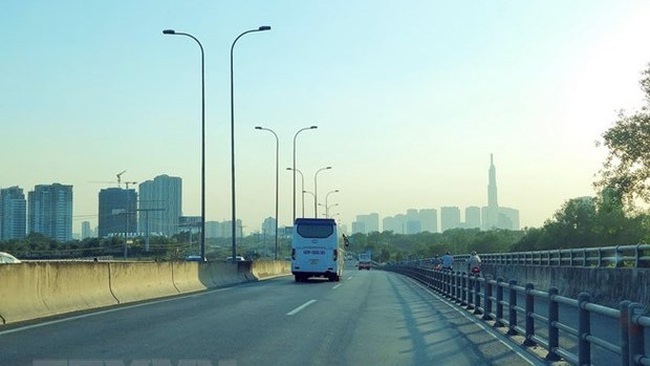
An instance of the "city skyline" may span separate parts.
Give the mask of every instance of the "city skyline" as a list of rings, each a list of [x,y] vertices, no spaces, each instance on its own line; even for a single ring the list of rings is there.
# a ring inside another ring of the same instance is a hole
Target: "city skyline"
[[[102,217],[97,226],[97,235],[101,236],[142,233],[170,236],[187,228],[196,226],[201,217],[182,215],[182,178],[162,174],[138,184],[139,190],[129,189],[127,184],[137,184],[137,182],[126,182],[124,190],[119,187],[101,189],[99,193],[99,206],[98,217]],[[439,217],[437,208],[407,209],[405,214],[399,213],[381,218],[382,226],[379,225],[380,217],[377,213],[357,214],[356,219],[349,224],[342,223],[344,232],[348,226],[352,233],[360,232],[365,233],[376,231],[392,231],[398,234],[412,234],[424,231],[435,233],[455,228],[476,228],[487,230],[494,228],[516,230],[520,229],[518,209],[499,206],[497,198],[498,192],[494,156],[490,153],[490,163],[488,171],[487,206],[467,206],[462,220],[459,206],[441,206]],[[207,220],[206,237],[230,237],[232,232],[231,221],[223,221]],[[243,232],[244,222],[238,218],[239,236],[254,233],[268,233],[269,221],[275,222],[275,218],[267,217],[257,226],[250,226],[250,230]],[[90,223],[84,220],[80,223],[81,229],[80,238],[88,237],[83,231],[90,232],[90,228],[83,228]],[[131,212],[131,222],[125,221],[125,212]],[[321,205],[325,215],[329,215],[327,205]],[[70,191],[70,201],[72,201],[72,186],[66,186]],[[129,208],[122,207],[124,202]],[[35,189],[43,186],[38,184]],[[32,217],[31,211],[27,216]]]
[[[413,208],[485,206],[486,156],[493,152],[499,166],[499,205],[519,208],[521,227],[540,227],[569,199],[597,194],[592,187],[607,151],[594,143],[615,122],[619,109],[638,110],[644,97],[637,83],[650,58],[650,49],[641,46],[650,32],[650,3],[643,1],[614,2],[602,0],[568,2],[408,2],[284,1],[273,3],[196,1],[190,5],[167,1],[84,3],[68,9],[53,4],[8,0],[0,17],[9,34],[2,44],[0,100],[1,141],[0,188],[19,186],[26,191],[39,184],[60,183],[74,187],[73,232],[80,233],[83,220],[97,227],[98,191],[117,184],[98,185],[95,181],[112,181],[122,171],[124,181],[141,182],[161,174],[183,178],[183,216],[200,216],[201,136],[201,62],[197,45],[162,35],[163,28],[185,31],[200,39],[205,49],[206,135],[206,221],[230,221],[230,93],[228,52],[235,36],[267,24],[273,29],[240,40],[234,54],[234,87],[236,110],[237,217],[245,223],[260,223],[275,214],[275,142],[271,135],[257,132],[255,125],[273,129],[279,137],[279,226],[291,225],[292,212],[292,156],[292,138],[299,129],[314,125],[319,127],[297,137],[297,168],[304,172],[306,191],[314,190],[314,174],[323,167],[333,166],[317,176],[319,204],[327,192],[338,190],[329,200],[340,220],[349,227],[359,213],[375,212],[385,217]],[[306,212],[309,217],[313,201],[306,194]]]

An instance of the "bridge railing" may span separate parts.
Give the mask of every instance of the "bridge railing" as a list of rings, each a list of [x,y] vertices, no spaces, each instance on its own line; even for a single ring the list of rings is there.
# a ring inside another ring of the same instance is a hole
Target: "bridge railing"
[[[546,360],[553,361],[562,359],[574,365],[592,365],[593,350],[592,345],[615,355],[620,361],[620,365],[650,365],[650,356],[646,353],[644,336],[646,328],[650,328],[650,317],[645,314],[646,308],[640,304],[627,301],[620,302],[618,310],[591,302],[590,294],[584,292],[579,294],[578,300],[558,295],[558,288],[552,288],[547,291],[536,290],[531,282],[522,286],[513,280],[506,282],[499,278],[494,280],[491,276],[469,275],[463,272],[455,272],[432,269],[427,267],[402,264],[384,267],[384,269],[404,274],[417,280],[450,300],[479,316],[485,321],[494,321],[494,327],[507,327],[506,334],[510,336],[523,335],[523,345],[528,347],[541,346],[547,351]],[[593,315],[614,319],[620,326],[615,341],[604,339],[604,335],[597,336],[591,329]],[[536,300],[544,300],[547,305],[542,309],[535,307]],[[559,313],[562,308],[566,312],[577,313],[577,316]]]
[[[650,268],[650,244],[639,244],[637,245],[625,245],[602,247],[592,247],[521,252],[497,253],[480,253],[481,262],[486,264],[507,265],[513,264],[524,265],[560,266],[579,267],[621,267]],[[401,263],[432,263],[435,258],[428,258],[411,261],[405,261]],[[456,261],[465,261],[469,258],[468,254],[454,255]]]

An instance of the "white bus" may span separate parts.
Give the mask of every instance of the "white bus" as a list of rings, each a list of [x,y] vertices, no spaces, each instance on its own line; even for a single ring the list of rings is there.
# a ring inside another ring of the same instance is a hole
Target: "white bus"
[[[296,282],[302,282],[311,277],[323,277],[327,278],[331,281],[339,281],[343,274],[343,268],[345,263],[344,252],[340,246],[336,222],[332,219],[301,218],[297,218],[294,224],[291,257],[292,261],[291,268]]]

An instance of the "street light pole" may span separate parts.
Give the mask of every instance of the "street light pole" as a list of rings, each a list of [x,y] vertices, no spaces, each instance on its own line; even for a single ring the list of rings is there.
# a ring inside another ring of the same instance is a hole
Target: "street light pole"
[[[234,125],[234,67],[233,62],[234,48],[237,41],[243,36],[250,33],[265,31],[270,30],[271,26],[261,26],[256,29],[247,30],[236,37],[231,46],[230,53],[230,83],[231,105],[231,170],[232,212],[232,253],[233,263],[236,263],[235,259],[237,254],[236,251],[236,205],[235,182],[235,148]]]
[[[301,191],[302,211],[302,217],[305,217],[305,213],[304,212],[305,208],[304,201],[304,174],[299,169],[295,169],[295,171],[296,172],[300,174],[301,178]],[[290,170],[294,170],[293,168],[289,167],[288,167],[285,169],[292,171]]]
[[[205,71],[204,50],[202,45],[198,39],[189,33],[181,32],[177,32],[171,29],[167,29],[162,32],[165,35],[179,35],[188,37],[194,40],[199,45],[201,53],[201,78],[202,100],[202,135],[201,150],[202,148],[201,157],[201,223],[200,248],[201,261],[205,261],[205,222],[206,221],[205,194],[206,177],[205,170],[205,94]]]
[[[275,138],[276,142],[276,163],[275,186],[275,240],[274,259],[277,260],[278,258],[278,215],[279,199],[278,201],[279,193],[279,146],[279,140],[278,136],[272,129],[266,128],[260,126],[256,126],[255,129],[267,131],[273,134]]]
[[[315,201],[314,205],[315,209],[314,213],[314,217],[317,218],[316,203],[316,199],[314,193],[314,192],[303,190],[303,194],[306,193],[310,194],[313,198],[314,196],[314,203]]]
[[[331,166],[327,166],[316,171],[315,175],[314,176],[314,199],[315,201],[314,206],[315,214],[315,218],[317,218],[317,177],[319,172],[326,170],[332,169],[332,167]]]
[[[328,199],[329,195],[334,193],[338,193],[339,191],[337,188],[336,190],[330,191],[326,194],[325,202],[326,212],[326,216],[329,217],[329,215],[328,210],[329,212]]]
[[[293,173],[293,219],[292,226],[295,222],[296,216],[296,178],[295,174],[297,170],[296,167],[296,140],[299,133],[306,130],[313,129],[317,129],[317,126],[313,125],[313,126],[303,128],[297,131],[294,136],[293,141],[293,169],[292,167]],[[304,216],[304,194],[303,196],[303,218]],[[304,190],[304,183],[303,185],[303,192]]]

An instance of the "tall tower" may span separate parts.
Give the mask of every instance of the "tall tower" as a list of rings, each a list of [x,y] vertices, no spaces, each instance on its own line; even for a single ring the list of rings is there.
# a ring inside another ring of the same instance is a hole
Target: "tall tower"
[[[170,236],[179,232],[179,219],[182,215],[182,179],[179,177],[174,177],[166,175],[160,175],[151,180],[144,182],[139,185],[140,232],[147,232]]]
[[[57,183],[49,185],[36,185],[33,191],[28,192],[28,231],[31,232],[41,233],[47,237],[52,238],[60,242],[66,242],[72,240],[73,200],[73,189],[72,185],[64,185]]]
[[[483,222],[484,226],[482,227],[486,230],[489,230],[498,227],[499,208],[498,204],[497,195],[496,170],[493,161],[493,156],[491,153],[490,156],[489,179],[488,186],[488,204],[485,209],[485,213]]]
[[[18,239],[26,237],[26,202],[23,189],[16,186],[7,188],[0,189],[0,240]]]

